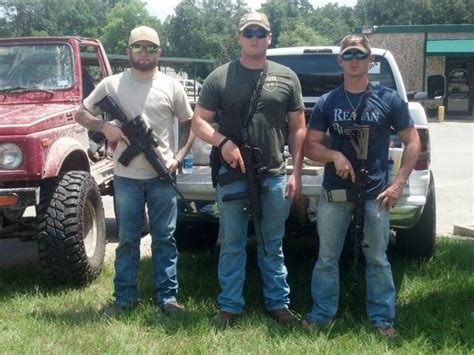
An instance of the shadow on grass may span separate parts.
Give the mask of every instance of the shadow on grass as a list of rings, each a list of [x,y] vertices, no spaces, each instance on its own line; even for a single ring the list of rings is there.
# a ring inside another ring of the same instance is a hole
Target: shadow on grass
[[[151,330],[161,329],[169,335],[173,335],[184,329],[195,329],[202,320],[202,315],[197,312],[187,311],[183,316],[173,317],[167,317],[151,302],[140,302],[137,306],[114,318],[108,318],[103,314],[103,310],[91,307],[83,307],[79,309],[60,311],[42,311],[42,310],[31,312],[31,317],[43,320],[48,323],[52,322],[73,327],[95,323],[111,324],[118,323],[122,323],[147,328]]]
[[[41,265],[37,264],[30,264],[28,265],[22,265],[0,270],[0,300],[7,299],[13,295],[36,295],[39,291],[48,295],[58,294],[66,290],[78,289],[70,285],[54,285],[47,279],[43,272]]]

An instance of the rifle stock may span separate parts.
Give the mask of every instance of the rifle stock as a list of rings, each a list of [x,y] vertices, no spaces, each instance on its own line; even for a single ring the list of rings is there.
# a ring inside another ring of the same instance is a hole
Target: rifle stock
[[[114,118],[118,119],[122,124],[122,131],[129,140],[130,144],[118,159],[121,164],[127,166],[134,157],[141,153],[145,154],[145,157],[157,174],[171,185],[185,204],[186,213],[196,211],[179,191],[174,180],[166,166],[166,162],[156,149],[159,145],[161,141],[151,128],[147,127],[142,118],[138,116],[130,120],[125,113],[109,94],[95,104],[103,111],[109,114]]]

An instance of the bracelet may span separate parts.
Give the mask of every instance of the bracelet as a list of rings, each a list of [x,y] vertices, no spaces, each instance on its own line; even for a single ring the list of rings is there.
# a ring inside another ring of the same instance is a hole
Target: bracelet
[[[219,143],[218,147],[220,151],[221,149],[222,151],[223,146],[227,143],[226,142],[230,140],[230,138],[226,137]]]
[[[178,168],[181,168],[182,166],[182,161],[175,157],[174,159],[178,162]]]

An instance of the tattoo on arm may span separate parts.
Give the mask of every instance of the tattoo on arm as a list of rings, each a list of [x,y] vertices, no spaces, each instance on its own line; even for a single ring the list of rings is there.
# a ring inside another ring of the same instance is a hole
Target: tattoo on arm
[[[96,131],[101,131],[106,122],[101,119],[97,118],[91,115],[88,111],[84,109],[80,109],[76,114],[75,116],[75,120],[80,124],[89,130]]]
[[[101,131],[105,124],[105,121],[104,121],[100,119],[92,119],[90,123],[90,128],[88,129],[95,131]]]

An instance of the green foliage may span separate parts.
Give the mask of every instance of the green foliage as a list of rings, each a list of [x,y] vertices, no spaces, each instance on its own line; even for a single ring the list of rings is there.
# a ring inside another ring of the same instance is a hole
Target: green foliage
[[[30,36],[41,33],[52,36],[65,35],[75,35],[87,37],[98,37],[101,26],[105,19],[105,13],[106,7],[102,0],[77,0],[73,1],[53,0],[3,0],[0,4],[0,13],[3,13],[6,24],[5,32],[10,36],[14,37],[25,36]]]
[[[106,14],[105,26],[103,26],[103,34],[101,37],[104,47],[108,53],[120,54],[124,54],[128,43],[128,38],[131,30],[136,27],[142,25],[146,25],[156,29],[160,34],[160,22],[149,15],[144,2],[140,0],[119,1]],[[159,41],[163,42],[163,38],[161,36]]]
[[[474,4],[472,0],[401,0],[394,2],[390,0],[358,0],[356,7],[356,11],[359,18],[362,23],[368,25],[413,25],[436,24],[470,24],[474,23]]]
[[[314,9],[307,0],[270,0],[262,5],[261,11],[267,15],[271,23],[272,37],[272,47],[281,47],[280,39],[280,35],[285,32],[289,32],[304,23]],[[304,42],[304,39],[297,38],[296,42]],[[285,36],[285,41],[288,41],[288,33]],[[312,33],[308,36],[311,37]]]
[[[164,25],[164,32],[168,40],[166,54],[171,56],[215,59],[219,63],[224,63],[238,56],[239,50],[235,37],[238,31],[237,25],[241,16],[249,10],[244,5],[243,1],[234,2],[230,0],[205,0],[201,2],[193,0],[183,0],[176,8],[175,15],[168,18]],[[205,78],[212,68],[207,65],[198,65],[192,68],[182,64],[177,70],[184,70],[189,72],[197,78]]]
[[[336,4],[330,3],[323,7],[317,9],[311,14],[309,19],[307,20],[309,25],[318,33],[331,40],[331,44],[338,44],[344,36],[353,31],[354,27],[358,24],[358,20],[354,12],[353,8],[345,6],[340,7]]]
[[[295,26],[291,29],[287,29],[280,33],[279,40],[278,42],[280,47],[301,46],[329,45],[333,44],[328,38],[324,37],[318,33],[301,22],[297,22]]]

